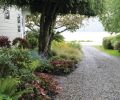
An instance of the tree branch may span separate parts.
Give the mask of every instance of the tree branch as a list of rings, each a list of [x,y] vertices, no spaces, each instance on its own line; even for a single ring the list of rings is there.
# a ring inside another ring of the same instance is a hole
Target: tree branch
[[[64,25],[60,26],[53,28],[56,29],[61,28],[66,26]]]
[[[58,32],[61,33],[62,33],[68,30],[68,29],[72,29],[71,28],[67,28],[61,31]]]

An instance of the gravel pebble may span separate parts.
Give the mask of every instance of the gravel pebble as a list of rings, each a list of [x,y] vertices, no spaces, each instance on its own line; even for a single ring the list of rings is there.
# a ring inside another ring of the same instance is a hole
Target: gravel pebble
[[[56,97],[55,100],[120,100],[120,58],[114,57],[106,54],[98,50],[93,47],[89,46],[83,46],[84,57],[82,61],[79,63],[79,67],[71,74],[65,77],[58,77],[58,78],[60,81],[60,83],[63,88],[63,92]]]

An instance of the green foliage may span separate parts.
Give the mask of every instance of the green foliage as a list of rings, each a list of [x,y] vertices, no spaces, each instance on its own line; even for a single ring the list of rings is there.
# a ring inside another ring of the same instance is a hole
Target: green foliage
[[[60,29],[59,28],[61,29],[62,28],[64,29],[60,31],[60,33],[66,31],[66,30],[72,32],[74,32],[78,29],[84,24],[82,23],[85,18],[85,16],[82,16],[78,14],[67,14],[69,15],[59,16],[58,17],[56,23],[56,28]]]
[[[54,34],[52,38],[52,42],[55,41],[60,42],[64,41],[64,39],[63,34],[62,36],[60,32],[54,32]]]
[[[105,37],[103,40],[103,47],[106,49],[113,49],[112,43],[111,40],[112,42],[112,37]]]
[[[30,1],[32,0],[21,1],[13,0],[15,1],[11,0],[1,0],[1,4],[12,5],[17,5],[19,7],[27,7],[25,6],[29,7],[32,12],[41,12],[45,9],[42,8],[46,8],[46,9],[51,11],[51,8],[50,10],[48,5],[55,7],[53,6],[56,5],[57,5],[58,10],[54,13],[64,14],[68,14],[71,13],[75,14],[78,13],[82,15],[84,14],[85,15],[92,16],[90,15],[95,15],[96,13],[100,13],[103,6],[103,0],[89,0],[91,1],[85,0],[80,1],[82,0],[70,0],[66,1],[62,0],[61,1],[57,0],[56,1],[50,0],[48,2],[40,0],[36,1],[38,0],[34,0]],[[40,5],[37,5],[38,4]]]
[[[77,49],[81,49],[80,42],[78,41],[70,41],[72,42],[68,42],[69,47]]]
[[[114,43],[120,41],[120,34],[116,34],[118,35],[112,36],[112,42],[111,40],[113,47],[114,45]]]
[[[10,97],[6,95],[0,94],[0,100],[12,100],[12,98],[10,98]]]
[[[119,29],[120,25],[120,19],[119,21],[120,15],[120,9],[119,11],[120,7],[120,0],[104,0],[104,9],[103,14],[101,14],[100,18],[104,26],[106,31],[118,33],[120,32],[120,27]]]
[[[114,49],[120,51],[120,34],[117,35],[109,37],[105,37],[103,40],[103,47],[106,49]]]
[[[31,90],[27,90],[27,89],[22,91],[18,91],[17,88],[18,84],[20,83],[19,79],[15,78],[0,78],[0,95],[1,93],[0,97],[5,99],[6,100],[19,100],[17,99],[23,95],[21,94],[28,92],[29,91],[30,93]]]
[[[31,49],[37,48],[38,46],[38,39],[39,35],[38,32],[30,31],[31,32],[27,32],[26,38],[29,43],[30,43],[31,47]]]
[[[54,81],[53,78],[51,78],[45,75],[38,79],[39,78],[34,74],[37,69],[35,68],[38,68],[40,72],[47,72],[51,73],[53,70],[53,66],[50,65],[50,61],[46,59],[41,59],[37,52],[36,51],[32,51],[21,49],[13,49],[3,48],[5,49],[0,49],[1,56],[2,55],[0,59],[2,59],[0,63],[1,63],[2,66],[0,66],[1,67],[3,67],[4,64],[6,68],[7,69],[4,69],[0,79],[0,99],[11,100],[26,99],[24,100],[34,99],[36,100],[41,98],[43,100],[47,100],[48,98],[49,94],[51,96],[52,92],[54,94],[58,93],[58,85],[56,82],[58,81]],[[10,76],[12,77],[8,78],[6,77]],[[3,78],[3,74],[4,76],[5,78]],[[14,67],[12,66],[13,64],[14,66]],[[15,72],[14,74],[12,73]],[[46,97],[47,99],[45,99]],[[7,59],[9,60],[6,60]],[[6,66],[7,65],[9,66]],[[11,70],[12,69],[14,70]],[[4,74],[5,73],[7,74]],[[45,84],[42,84],[43,83]]]
[[[53,69],[54,68],[50,65],[49,60],[45,59],[40,59],[40,64],[36,69],[36,71],[40,72],[44,72],[51,73]]]
[[[5,5],[6,6],[13,6],[13,5],[18,7],[25,8],[23,9],[28,8],[31,12],[35,13],[39,13],[41,14],[40,21],[40,26],[38,27],[42,27],[40,29],[40,35],[41,39],[38,41],[41,41],[39,47],[39,53],[41,53],[45,55],[48,55],[49,49],[50,49],[48,44],[50,44],[52,32],[54,28],[57,15],[76,14],[77,14],[89,16],[94,16],[100,13],[101,13],[102,8],[103,4],[103,0],[71,0],[66,0],[68,1],[62,0],[50,0],[46,1],[42,0],[1,0],[1,4]]]
[[[17,88],[16,90],[17,85],[21,82],[17,79],[15,78],[9,78],[3,79],[5,78],[0,78],[0,94],[10,95],[8,96],[13,97],[16,95]]]
[[[22,68],[26,68],[32,71],[34,71],[35,67],[37,67],[37,66],[39,63],[37,59],[35,59],[31,56],[31,52],[29,50],[15,49],[10,49],[12,50],[8,50],[8,54],[9,52],[11,56],[12,54],[12,60],[15,65],[20,69]]]
[[[28,88],[18,91],[17,88],[20,83],[19,79],[17,78],[0,78],[0,97],[3,98],[7,98],[4,100],[8,99],[6,100],[17,100],[23,95],[21,94],[28,93],[32,92],[32,88]]]
[[[95,46],[96,48],[110,55],[120,57],[120,52],[119,54],[118,50],[105,49],[104,50],[103,46]]]
[[[22,82],[30,82],[35,80],[37,78],[35,76],[30,70],[26,69],[20,69],[18,75]]]
[[[73,61],[77,62],[81,59],[82,55],[81,49],[79,48],[81,48],[79,42],[78,43],[76,42],[71,42],[67,43],[63,42],[57,43],[59,42],[53,42],[52,47],[52,49],[56,55],[57,56],[61,57],[65,59],[75,60]]]
[[[33,56],[32,55],[32,51],[30,52],[29,50],[15,49],[9,49],[5,48],[7,49],[0,49],[0,55],[1,53],[0,58],[0,75],[1,77],[9,75],[14,75],[16,76],[19,72],[20,69],[27,69],[31,71],[31,72],[35,72],[34,71],[39,64],[40,63],[38,59]]]
[[[17,68],[13,62],[12,61],[12,55],[9,55],[8,50],[10,49],[0,49],[0,55],[1,53],[0,58],[0,77],[4,77],[8,75],[12,75],[16,73],[17,69]]]
[[[116,41],[114,44],[114,49],[119,51],[120,53],[120,41]]]

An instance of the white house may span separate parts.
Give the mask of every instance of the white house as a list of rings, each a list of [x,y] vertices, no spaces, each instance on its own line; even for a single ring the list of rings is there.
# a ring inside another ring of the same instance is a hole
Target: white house
[[[17,37],[21,37],[22,38],[24,37],[25,27],[25,16],[26,16],[24,11],[23,11],[20,9],[18,9],[14,7],[6,7],[8,8],[4,8],[2,9],[1,7],[0,12],[0,36],[5,36],[9,37],[9,38],[11,41]]]

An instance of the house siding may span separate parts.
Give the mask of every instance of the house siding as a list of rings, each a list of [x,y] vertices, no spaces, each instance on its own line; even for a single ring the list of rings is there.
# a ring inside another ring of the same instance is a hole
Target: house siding
[[[21,10],[15,9],[17,8],[12,7],[11,9],[10,7],[10,19],[5,19],[4,14],[4,10],[2,9],[0,9],[0,36],[5,36],[9,37],[9,38],[11,41],[17,37],[19,37],[23,38],[24,28],[23,27],[23,23],[24,23],[22,19],[23,19]],[[20,14],[21,18],[20,16],[21,23],[18,23],[17,16],[18,18],[18,14]],[[21,27],[21,32],[18,32],[18,25],[22,26]]]

